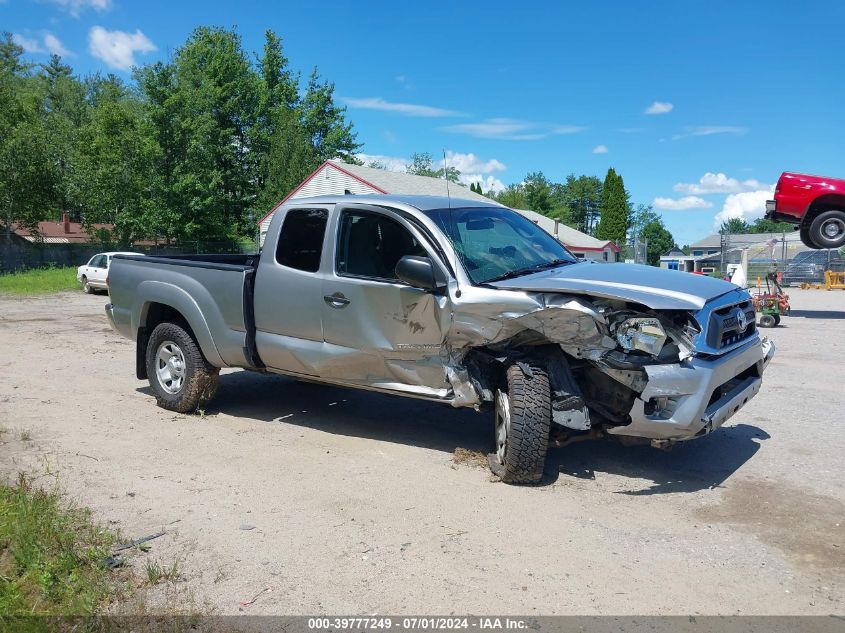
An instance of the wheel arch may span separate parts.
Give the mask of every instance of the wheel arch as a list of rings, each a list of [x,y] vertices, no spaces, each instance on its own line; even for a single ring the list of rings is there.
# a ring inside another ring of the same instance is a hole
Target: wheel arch
[[[802,218],[801,227],[809,227],[813,220],[821,213],[828,210],[841,210],[845,211],[845,195],[841,194],[824,194],[814,199],[808,206]]]
[[[207,361],[217,367],[226,366],[215,344],[208,324],[197,304],[185,291],[173,286],[153,281],[147,281],[139,285],[138,292],[144,298],[138,305],[137,312],[133,316],[133,329],[136,333],[136,374],[139,379],[147,379],[146,362],[146,349],[150,334],[157,325],[166,322],[175,322],[184,324],[200,348]]]

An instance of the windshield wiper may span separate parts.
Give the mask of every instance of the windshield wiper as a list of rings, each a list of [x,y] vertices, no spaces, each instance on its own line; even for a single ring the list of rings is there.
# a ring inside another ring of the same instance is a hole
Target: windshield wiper
[[[509,271],[501,275],[485,281],[484,283],[488,283],[501,281],[552,268],[554,268],[562,265],[574,263],[570,260],[560,259],[556,259],[551,261],[542,263],[532,266],[512,271]]]

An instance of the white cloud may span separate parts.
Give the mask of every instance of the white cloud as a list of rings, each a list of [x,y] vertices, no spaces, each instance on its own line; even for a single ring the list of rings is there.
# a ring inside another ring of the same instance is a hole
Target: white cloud
[[[484,161],[471,152],[467,154],[450,151],[446,152],[446,159],[449,166],[458,169],[462,174],[469,173],[485,174],[493,172],[502,171],[506,170],[506,165],[495,159]],[[442,158],[439,162],[442,168],[443,162]]]
[[[645,109],[644,113],[648,115],[655,115],[664,114],[668,113],[672,111],[674,107],[672,103],[666,102],[654,101],[649,107]]]
[[[738,193],[727,196],[721,211],[714,217],[714,227],[718,229],[722,223],[732,218],[739,218],[748,221],[763,217],[765,210],[765,201],[771,199],[775,187],[771,187],[762,190]]]
[[[462,173],[459,177],[459,182],[467,187],[471,184],[480,184],[483,192],[486,193],[491,191],[497,193],[507,188],[501,180],[490,175],[484,176],[481,174],[470,174]]]
[[[690,137],[705,136],[724,134],[743,135],[749,130],[745,127],[737,126],[687,126],[682,133],[673,136],[671,140],[677,140]]]
[[[380,163],[387,171],[404,172],[410,162],[405,158],[382,155],[378,155],[363,153],[359,153],[354,156],[364,163],[365,166],[369,166],[372,163]]]
[[[49,32],[44,34],[44,45],[49,53],[65,57],[69,56],[73,56],[73,53],[64,47],[62,43],[56,36]]]
[[[83,11],[90,8],[100,12],[109,11],[113,5],[112,0],[47,0],[71,15],[78,18]]]
[[[677,199],[662,197],[655,198],[652,204],[656,209],[673,210],[684,210],[709,208],[713,206],[712,203],[695,196],[686,196]]]
[[[606,145],[600,144],[593,148],[592,153],[595,154],[605,154],[609,152],[609,151]]]
[[[29,38],[15,32],[12,37],[15,44],[23,48],[26,53],[44,53],[46,52],[37,39]]]
[[[33,54],[41,54],[48,53],[63,56],[73,56],[73,53],[64,47],[61,41],[49,31],[43,31],[41,35],[36,37],[31,38],[17,33],[13,34],[13,41],[24,49],[25,52]]]
[[[101,59],[109,66],[121,70],[130,70],[135,64],[134,53],[148,53],[156,50],[155,45],[137,28],[134,34],[121,31],[109,31],[99,26],[93,26],[89,33],[89,51],[95,57]]]
[[[353,108],[378,110],[381,111],[396,112],[407,116],[422,117],[437,117],[464,116],[461,112],[425,105],[394,102],[389,102],[379,97],[358,98],[344,97],[341,99],[348,105]]]
[[[676,192],[687,194],[697,194],[695,195],[722,193],[736,193],[766,189],[772,189],[771,185],[765,184],[755,179],[749,179],[741,181],[737,179],[728,177],[727,175],[721,172],[716,173],[708,172],[701,177],[697,183],[676,183],[673,188]]]
[[[541,124],[507,118],[492,118],[480,122],[445,126],[441,130],[454,133],[465,134],[479,138],[526,141],[542,139],[552,134],[571,134],[579,132],[587,128],[573,125],[557,125]]]

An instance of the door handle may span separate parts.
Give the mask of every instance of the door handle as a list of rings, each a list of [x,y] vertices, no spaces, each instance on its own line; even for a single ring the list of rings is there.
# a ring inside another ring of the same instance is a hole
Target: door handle
[[[329,295],[324,296],[324,301],[330,306],[334,308],[339,309],[346,307],[350,302],[342,293],[336,292],[335,294]]]

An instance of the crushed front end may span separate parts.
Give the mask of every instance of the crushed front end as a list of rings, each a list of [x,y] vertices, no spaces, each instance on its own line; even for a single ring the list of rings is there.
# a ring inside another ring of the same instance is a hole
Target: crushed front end
[[[465,338],[459,364],[468,368],[480,401],[489,400],[492,391],[481,376],[491,373],[475,368],[486,364],[519,362],[520,357],[541,357],[549,370],[552,394],[552,422],[565,432],[601,432],[609,435],[650,439],[656,446],[696,438],[717,429],[760,391],[763,371],[775,353],[774,345],[756,331],[754,310],[747,292],[737,288],[705,302],[700,309],[651,309],[639,303],[611,298],[591,298],[541,292],[524,296],[536,304],[534,309],[505,311],[479,318],[479,303],[474,301],[473,319],[459,317]]]

